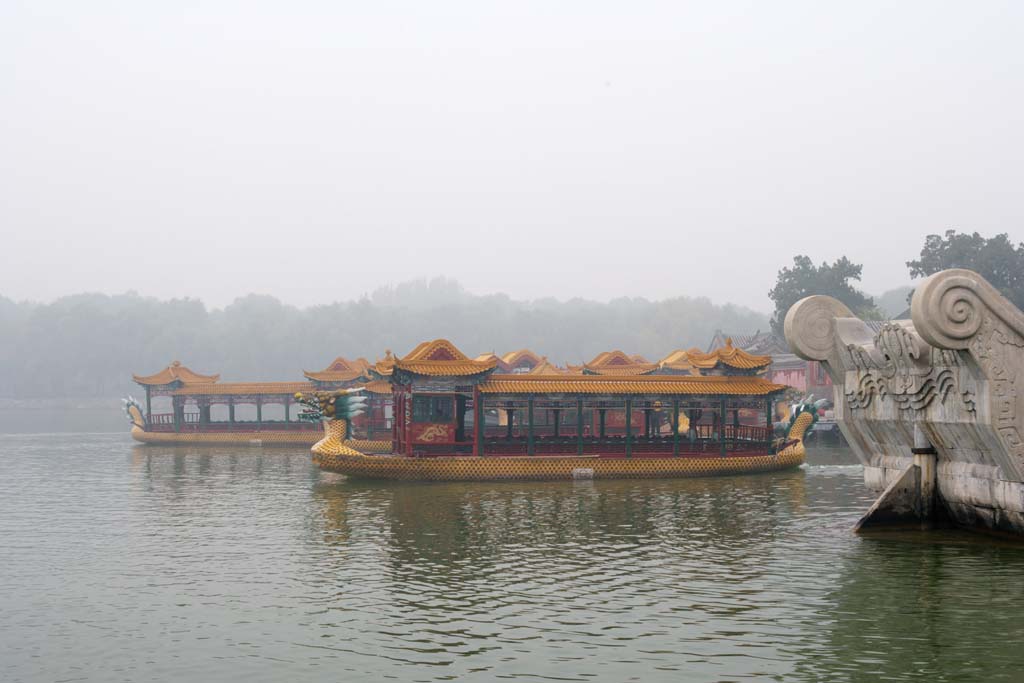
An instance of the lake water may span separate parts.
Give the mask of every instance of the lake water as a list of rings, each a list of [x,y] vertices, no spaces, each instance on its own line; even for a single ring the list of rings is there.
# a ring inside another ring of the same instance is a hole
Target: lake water
[[[1024,547],[957,532],[858,538],[849,529],[872,501],[848,452],[816,452],[805,469],[780,474],[716,479],[522,484],[406,484],[357,482],[316,470],[302,449],[142,447],[119,434],[0,435],[0,681],[489,681],[511,679],[527,681],[1020,681],[1024,675]]]

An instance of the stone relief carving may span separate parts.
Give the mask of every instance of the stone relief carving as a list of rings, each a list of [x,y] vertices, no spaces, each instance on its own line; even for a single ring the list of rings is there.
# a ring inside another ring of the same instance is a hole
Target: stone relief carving
[[[952,392],[962,397],[972,391],[957,388],[957,376],[952,369],[961,363],[955,353],[930,347],[918,336],[901,323],[889,322],[884,325],[874,337],[872,350],[856,344],[847,344],[847,350],[852,365],[857,371],[857,383],[844,389],[845,399],[852,410],[866,410],[877,396],[879,400],[892,400],[900,411],[922,411],[937,399],[942,404]],[[974,408],[973,401],[964,405],[971,412]]]
[[[925,339],[934,345],[967,353],[977,364],[982,378],[988,381],[989,420],[1004,448],[1010,472],[1004,474],[1019,480],[1024,472],[1024,443],[1021,420],[1024,413],[1024,402],[1017,388],[1018,380],[1024,379],[1024,314],[978,274],[966,270],[947,270],[927,278],[915,292],[911,307],[915,325]],[[978,400],[975,395],[970,395],[972,403]]]

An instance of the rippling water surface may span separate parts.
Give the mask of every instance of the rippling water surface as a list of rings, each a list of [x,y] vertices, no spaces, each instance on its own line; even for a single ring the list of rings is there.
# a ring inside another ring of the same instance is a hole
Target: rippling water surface
[[[910,681],[1021,680],[1024,657],[1024,547],[961,534],[942,533],[860,538],[849,530],[870,502],[857,467],[845,452],[817,453],[807,468],[783,474],[718,479],[522,484],[391,484],[356,482],[315,470],[303,449],[141,447],[121,435],[0,435],[0,681],[236,680],[415,681],[515,679],[573,681]]]

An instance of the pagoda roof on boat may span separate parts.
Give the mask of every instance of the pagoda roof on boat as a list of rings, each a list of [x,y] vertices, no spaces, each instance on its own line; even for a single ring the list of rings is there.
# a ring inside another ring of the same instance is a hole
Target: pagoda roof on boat
[[[785,390],[786,386],[770,382],[762,377],[748,376],[684,376],[650,375],[636,377],[596,376],[537,375],[523,374],[519,375],[493,375],[479,385],[480,392],[487,394],[592,394],[615,395],[734,395],[765,396]]]
[[[495,369],[499,359],[477,360],[470,359],[449,341],[444,339],[436,339],[419,345],[403,358],[394,361],[394,368],[421,375],[432,376],[464,376],[480,374]]]
[[[389,380],[374,380],[367,383],[364,388],[365,388],[367,392],[377,394],[392,394],[392,386]]]
[[[630,356],[619,350],[601,353],[588,363],[584,364],[583,369],[584,374],[601,375],[616,375],[620,376],[645,375],[654,371],[658,368],[658,364],[648,362],[640,356]]]
[[[658,364],[660,369],[666,369],[697,374],[698,372],[695,367],[690,361],[690,354],[693,352],[704,355],[699,349],[691,349],[689,350],[678,350],[674,351],[661,360]]]
[[[396,359],[393,355],[391,350],[387,349],[385,352],[385,357],[382,359],[378,359],[370,368],[372,372],[382,377],[389,377],[393,372],[396,361]]]
[[[546,359],[541,356],[526,348],[504,354],[500,360],[510,369],[521,367],[525,367],[534,368]]]
[[[175,360],[166,368],[157,373],[147,376],[133,375],[133,380],[140,385],[153,386],[162,386],[176,383],[187,384],[211,384],[217,382],[220,376],[219,374],[205,375],[195,372]]]
[[[687,350],[688,361],[694,366],[703,369],[713,368],[719,363],[737,369],[757,369],[769,366],[772,361],[771,355],[754,355],[738,347],[733,346],[731,338],[727,338],[725,347],[718,348],[707,353],[703,353],[696,349]]]
[[[549,362],[546,357],[542,357],[541,362],[526,373],[521,373],[527,375],[564,375],[569,374],[569,371],[563,368],[557,366]]]
[[[291,395],[302,392],[314,391],[316,387],[310,382],[240,382],[236,383],[211,383],[187,385],[173,391],[171,395],[180,396],[247,395]]]
[[[339,355],[326,369],[319,371],[303,371],[305,376],[311,380],[323,382],[347,382],[366,375],[370,367],[370,363],[362,357],[352,361]]]

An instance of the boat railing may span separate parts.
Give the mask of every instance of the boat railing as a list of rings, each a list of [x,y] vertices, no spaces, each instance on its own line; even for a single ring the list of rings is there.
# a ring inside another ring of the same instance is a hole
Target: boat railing
[[[219,421],[200,421],[198,413],[185,413],[182,422],[176,426],[173,413],[150,415],[148,422],[148,430],[154,432],[185,432],[189,433],[202,432],[216,433],[238,431],[319,431],[323,429],[319,422],[272,420],[255,421],[251,420]]]

